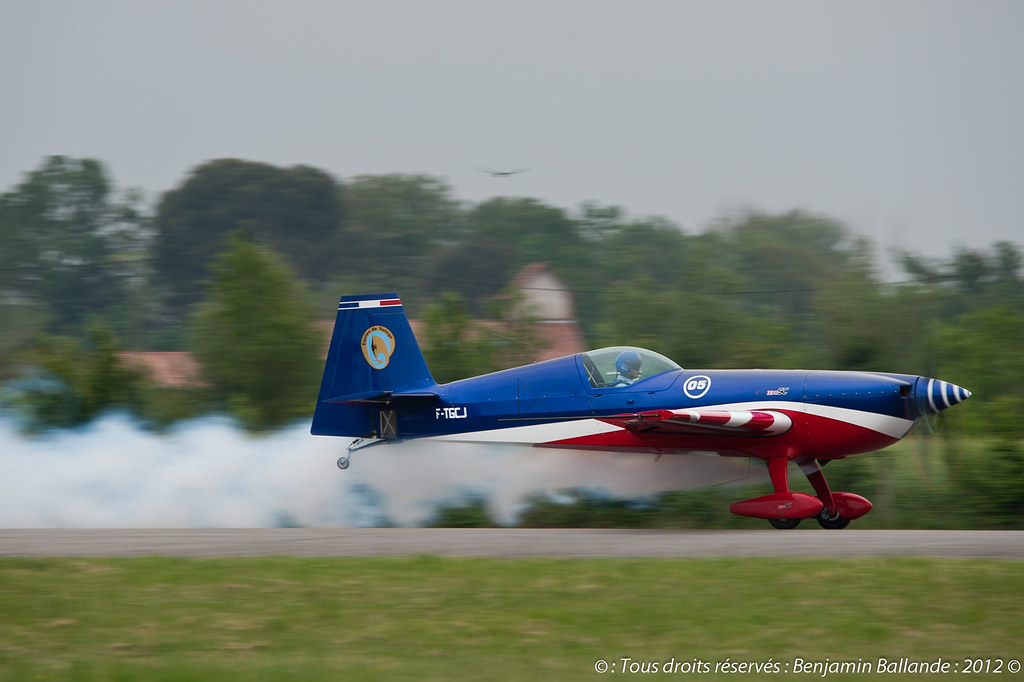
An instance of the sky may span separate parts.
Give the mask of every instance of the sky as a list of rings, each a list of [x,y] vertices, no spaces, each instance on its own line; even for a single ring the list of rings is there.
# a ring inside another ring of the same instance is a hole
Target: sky
[[[905,249],[939,258],[953,247],[985,248],[998,239],[1024,243],[1024,4],[1015,0],[704,1],[498,0],[2,0],[0,12],[0,192],[11,189],[50,154],[103,160],[118,187],[142,188],[153,204],[205,161],[224,157],[321,168],[342,181],[361,174],[422,173],[444,178],[458,199],[476,203],[493,196],[528,196],[572,211],[587,201],[623,207],[631,217],[664,216],[691,234],[747,209],[777,213],[800,209],[838,219],[885,250]],[[529,169],[512,177],[492,177],[479,169]]]

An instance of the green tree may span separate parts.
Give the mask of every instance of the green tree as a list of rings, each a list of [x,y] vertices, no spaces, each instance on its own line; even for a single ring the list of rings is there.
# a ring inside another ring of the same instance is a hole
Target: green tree
[[[906,252],[900,254],[899,262],[911,281],[905,284],[921,293],[927,294],[932,300],[933,314],[937,319],[953,317],[962,313],[996,305],[1009,305],[1024,313],[1024,279],[1021,272],[1022,256],[1018,246],[1006,241],[994,243],[989,251],[959,247],[948,260],[930,259]]]
[[[433,528],[491,528],[499,526],[493,519],[487,505],[487,500],[483,497],[473,496],[457,502],[448,502],[441,505],[436,509],[433,517],[425,526]]]
[[[515,269],[530,263],[550,261],[558,263],[560,268],[568,268],[578,261],[585,250],[575,224],[563,209],[551,206],[534,199],[501,197],[488,200],[474,207],[469,213],[468,219],[474,230],[483,235],[487,235],[505,244],[512,254]]]
[[[998,438],[984,448],[981,459],[982,463],[965,469],[955,482],[954,490],[957,494],[956,501],[970,510],[969,518],[977,520],[971,525],[975,527],[1014,529],[1024,526],[1024,449],[1019,436],[1012,438]]]
[[[196,168],[182,186],[165,194],[158,205],[155,223],[157,232],[153,246],[153,263],[162,284],[172,295],[172,304],[183,305],[197,300],[196,283],[206,279],[208,266],[226,247],[231,235],[239,235],[270,248],[285,258],[291,267],[312,282],[319,282],[331,273],[338,250],[338,232],[343,216],[342,200],[335,180],[323,171],[304,166],[285,169],[266,164],[234,159],[219,159]]]
[[[718,267],[736,273],[740,291],[750,292],[742,303],[749,309],[770,310],[779,321],[798,324],[812,315],[814,297],[823,284],[845,268],[850,253],[848,232],[842,224],[827,218],[793,210],[787,214],[773,215],[753,212],[717,225],[710,236],[719,237],[706,243],[716,245],[705,254]]]
[[[89,422],[105,412],[117,409],[137,412],[141,406],[142,377],[136,370],[124,364],[118,356],[119,344],[110,330],[98,323],[89,326],[84,339],[62,336],[46,335],[39,337],[24,357],[24,376],[8,388],[13,395],[11,401],[22,414],[29,430],[75,427]]]
[[[150,236],[148,220],[140,213],[141,195],[129,192],[121,199],[113,198],[113,187],[102,164],[95,160],[55,156],[47,158],[38,170],[31,172],[15,189],[0,196],[0,305],[29,307],[41,310],[55,332],[75,331],[84,319],[104,318],[111,326],[118,324],[123,332],[140,312],[138,290],[146,285],[145,252]]]
[[[662,218],[627,219],[624,209],[616,207],[600,207],[592,203],[584,203],[574,219],[576,231],[583,238],[574,248],[573,261],[554,261],[552,265],[574,291],[580,294],[576,302],[579,321],[590,337],[596,336],[599,325],[609,316],[618,312],[605,308],[604,295],[613,287],[628,286],[630,282],[640,279],[650,280],[661,290],[673,289],[679,280],[691,241],[675,224]]]
[[[452,197],[450,187],[441,179],[425,175],[360,175],[346,184],[343,190],[348,213],[341,232],[341,247],[336,255],[333,279],[347,289],[358,291],[398,291],[406,301],[421,302],[442,292],[457,289],[433,280],[438,274],[434,265],[436,249],[460,243],[464,223],[460,203]],[[441,273],[442,279],[451,278],[453,273]]]
[[[489,336],[482,336],[482,328],[470,318],[469,312],[460,296],[454,293],[445,293],[438,302],[427,307],[423,315],[424,328],[422,341],[424,356],[435,380],[442,383],[490,372],[498,368],[493,345]]]
[[[236,236],[230,240],[227,249],[212,266],[213,276],[208,288],[208,301],[199,306],[192,323],[194,351],[215,394],[225,402],[234,416],[249,429],[262,430],[277,427],[310,413],[320,367],[319,355],[324,346],[322,334],[309,324],[312,318],[305,291],[277,256],[267,248]]]
[[[682,263],[686,262],[688,249],[687,238],[673,223],[659,219],[649,219],[624,224],[614,231],[608,229],[600,241],[592,243],[600,277],[606,282],[617,282],[635,278],[638,274],[669,286],[679,280]]]
[[[736,298],[726,294],[737,286],[735,274],[716,265],[712,259],[705,257],[706,245],[697,243],[681,263],[677,281],[665,284],[644,276],[624,282],[608,290],[604,298],[605,316],[597,326],[599,345],[640,345],[664,354],[686,367],[734,367],[743,365],[740,355],[757,354],[745,346],[751,339],[752,315],[741,307]]]
[[[804,328],[814,329],[822,345],[822,360],[827,368],[842,370],[884,370],[895,344],[904,342],[891,333],[894,325],[900,323],[893,315],[892,297],[882,288],[875,274],[874,259],[870,245],[862,241],[849,249],[842,265],[838,265],[829,277],[812,284],[815,289],[813,296],[813,321]]]
[[[984,308],[961,316],[943,325],[937,332],[934,376],[951,381],[972,391],[973,397],[964,410],[951,410],[946,422],[962,423],[975,432],[1015,439],[1024,438],[1024,422],[1020,419],[1024,406],[1024,358],[1020,351],[1024,344],[1024,314],[1007,305]]]
[[[502,289],[514,275],[512,256],[507,246],[493,237],[473,234],[454,244],[443,246],[433,253],[426,268],[423,288],[435,296],[442,292],[456,292],[475,315],[480,316],[486,314],[489,303]]]

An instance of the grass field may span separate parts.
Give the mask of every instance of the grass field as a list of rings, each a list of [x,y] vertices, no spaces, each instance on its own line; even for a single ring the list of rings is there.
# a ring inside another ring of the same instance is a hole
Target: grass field
[[[751,559],[695,560],[519,560],[457,559],[422,557],[366,559],[24,559],[0,561],[0,680],[443,680],[586,680],[633,677],[791,679],[794,660],[817,661],[938,660],[964,667],[964,659],[1024,660],[1024,566],[1020,562],[920,559],[805,560]],[[712,673],[632,674],[630,665],[708,662]],[[725,663],[779,664],[779,673],[714,674],[713,666]],[[880,679],[879,674],[829,675],[841,679]],[[599,658],[616,667],[603,675],[594,670]],[[1022,679],[1004,669],[997,679]]]

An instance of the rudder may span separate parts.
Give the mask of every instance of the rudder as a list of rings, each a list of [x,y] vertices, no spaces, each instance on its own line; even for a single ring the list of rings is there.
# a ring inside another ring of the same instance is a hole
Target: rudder
[[[394,393],[432,392],[436,385],[430,373],[399,299],[395,294],[343,296],[339,304],[311,430],[314,435],[343,435],[362,437],[375,427],[379,408],[374,408],[372,403]]]

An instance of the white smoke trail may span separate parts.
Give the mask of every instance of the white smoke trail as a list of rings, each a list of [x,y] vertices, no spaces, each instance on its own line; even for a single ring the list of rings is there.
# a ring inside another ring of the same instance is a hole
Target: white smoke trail
[[[415,527],[429,521],[440,504],[475,495],[486,499],[497,521],[513,524],[527,494],[570,488],[599,489],[613,496],[630,497],[739,479],[748,476],[748,461],[711,457],[665,457],[655,464],[653,457],[422,442],[378,446],[354,453],[352,468],[340,472],[333,463],[346,447],[347,439],[310,436],[304,423],[265,437],[250,437],[226,420],[210,418],[189,422],[161,436],[144,430],[123,417],[109,416],[81,429],[26,438],[9,421],[0,421],[0,528],[271,527],[285,525],[320,527],[353,527],[392,524]],[[760,467],[752,468],[752,480],[764,480]]]

